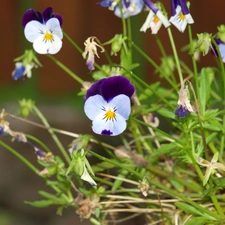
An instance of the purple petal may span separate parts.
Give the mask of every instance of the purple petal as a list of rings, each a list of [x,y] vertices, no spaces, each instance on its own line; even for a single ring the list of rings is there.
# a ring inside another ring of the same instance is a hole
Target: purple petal
[[[86,94],[85,99],[86,100],[90,97],[95,95],[100,94],[100,87],[104,80],[105,82],[106,78],[104,78],[98,81],[93,84],[92,85],[88,90]]]
[[[179,105],[177,109],[176,109],[174,113],[175,113],[175,115],[179,117],[184,118],[188,115],[188,111],[189,112],[187,108],[182,106],[183,105]]]
[[[56,18],[59,20],[60,26],[62,26],[63,20],[60,14],[56,14],[55,17]]]
[[[28,23],[33,20],[40,21],[38,22],[43,23],[43,21],[41,13],[31,8],[32,9],[28,9],[24,14],[22,20],[22,26],[25,27],[27,23]]]
[[[185,15],[189,14],[189,10],[187,6],[186,0],[179,0],[182,11],[184,15]]]
[[[158,8],[151,0],[143,0],[144,2],[154,13],[155,15],[157,13],[159,9]]]
[[[130,1],[124,0],[123,0],[124,5],[127,9],[130,5]]]
[[[20,65],[16,65],[15,69],[12,73],[12,76],[14,80],[18,80],[20,78],[24,76],[25,68],[22,64]]]
[[[103,7],[110,7],[112,4],[112,0],[103,0],[102,2],[98,2],[97,4],[102,6]]]
[[[172,14],[171,12],[172,16],[174,16],[176,15],[176,8],[178,5],[178,0],[171,0],[171,10]]]
[[[43,21],[45,23],[50,19],[55,17],[54,14],[52,7],[50,7],[46,8],[42,13]]]
[[[219,57],[219,55],[217,51],[216,47],[212,42],[211,51],[211,52],[214,56]],[[214,38],[214,39],[218,46],[218,48],[220,44],[225,44],[225,43],[223,43],[220,39],[216,38]]]
[[[115,76],[105,79],[105,81],[101,84],[100,89],[100,93],[104,99],[108,102],[116,96],[122,94],[127,95],[125,96],[131,97],[133,94],[135,90],[135,89],[134,85],[130,83],[130,81],[126,78],[122,76]]]

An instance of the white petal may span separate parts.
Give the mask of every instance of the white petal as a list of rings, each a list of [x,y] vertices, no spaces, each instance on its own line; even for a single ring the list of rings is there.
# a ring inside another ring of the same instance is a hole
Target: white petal
[[[183,31],[185,30],[187,25],[187,21],[185,20],[180,20],[180,18],[178,14],[175,14],[177,15],[171,17],[169,21],[181,32],[185,32]]]
[[[37,21],[30,21],[25,27],[24,32],[25,36],[28,41],[33,43],[41,34],[42,33],[44,33],[45,29],[45,25],[44,25]]]
[[[193,18],[192,18],[191,14],[186,14],[185,17],[188,24],[193,24],[194,22]]]
[[[127,96],[122,94],[120,95],[119,95],[113,98],[109,103],[110,108],[114,108],[116,105],[117,113],[119,114],[126,120],[128,119],[131,111],[130,100],[131,99]]]
[[[61,38],[62,40],[63,36],[62,30],[60,26],[59,20],[55,18],[52,18],[48,20],[46,24],[46,30],[51,32],[51,33],[56,35],[56,37],[57,35],[60,40]]]
[[[159,9],[156,14],[156,16],[160,19],[162,23],[166,28],[170,26],[170,22],[169,21],[163,14]]]
[[[152,34],[157,34],[162,25],[162,23],[160,19],[159,21],[155,23],[156,22],[151,22],[151,26]]]
[[[151,10],[148,15],[145,21],[140,30],[141,31],[146,32],[147,29],[150,28],[150,24],[154,17],[154,12]]]
[[[95,95],[90,97],[85,101],[84,107],[84,111],[87,117],[91,120],[93,120],[96,116],[103,115],[104,115],[104,111],[102,110],[102,106],[106,107],[107,103],[103,98],[101,95]]]
[[[93,120],[92,127],[93,131],[98,134],[105,134],[101,132],[105,131],[108,132],[108,135],[113,136],[115,136],[121,134],[126,128],[126,122],[124,118],[119,114],[116,115],[116,120],[103,120],[104,115],[102,116],[98,116]]]
[[[88,182],[93,186],[97,186],[96,182],[95,182],[89,174],[87,170],[85,164],[84,166],[84,171],[81,177],[81,179]]]
[[[53,34],[53,40],[51,41],[45,41],[44,39],[44,35],[41,35],[37,38],[36,39],[33,44],[33,47],[36,52],[40,54],[55,54],[60,50],[62,46],[62,42],[60,38],[57,36]]]

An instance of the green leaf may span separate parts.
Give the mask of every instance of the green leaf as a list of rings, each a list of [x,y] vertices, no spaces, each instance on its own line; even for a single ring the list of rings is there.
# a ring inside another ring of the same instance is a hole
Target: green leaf
[[[157,113],[163,116],[164,117],[172,119],[175,119],[176,117],[174,113],[174,112],[171,111],[167,109],[161,109],[157,110]]]
[[[192,217],[190,221],[186,222],[185,225],[205,225],[207,220],[209,219],[202,217]]]
[[[175,205],[180,209],[188,213],[196,215],[202,215],[200,216],[204,215],[200,212],[194,207],[182,202],[176,202]]]
[[[214,78],[214,72],[212,68],[203,68],[201,71],[200,77],[199,82],[200,80],[200,85],[199,89],[200,95],[200,99],[199,103],[201,110],[202,113],[204,114],[207,102],[208,102],[210,96],[211,86],[212,82]]]
[[[43,197],[49,199],[47,200],[51,200],[53,203],[54,204],[60,204],[64,205],[62,204],[67,204],[67,201],[64,199],[60,197],[44,191],[39,191],[38,193]]]
[[[41,208],[47,207],[54,204],[52,200],[39,200],[41,201],[37,201],[31,202],[25,201],[25,203],[30,205],[34,207]]]
[[[96,164],[92,166],[92,170],[96,173],[97,172],[101,172],[105,170],[110,169],[115,167],[116,166],[112,164],[107,162],[102,162],[97,164]]]
[[[165,144],[161,145],[161,147],[154,152],[153,151],[152,156],[156,156],[169,153],[170,152],[177,148],[179,146],[175,143],[171,143],[169,144]]]

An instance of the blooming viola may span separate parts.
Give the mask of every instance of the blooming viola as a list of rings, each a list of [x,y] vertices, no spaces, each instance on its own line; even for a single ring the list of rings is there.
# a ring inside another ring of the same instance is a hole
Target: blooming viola
[[[63,35],[61,27],[62,23],[62,17],[58,14],[55,15],[52,8],[48,7],[41,13],[32,9],[27,10],[24,15],[22,20],[22,24],[25,29],[24,28],[24,33],[26,38],[29,42],[33,43],[33,47],[36,52],[40,54],[55,54],[61,49],[62,45],[62,41]]]
[[[94,70],[95,69],[94,65],[95,61],[95,55],[99,58],[97,51],[97,47],[101,48],[101,52],[104,52],[104,48],[103,48],[98,44],[94,41],[97,38],[95,37],[90,37],[84,42],[85,48],[85,50],[82,55],[83,55],[83,58],[86,58],[87,54],[88,56],[86,63],[87,66],[90,71]]]
[[[186,28],[187,24],[193,24],[194,22],[194,21],[190,13],[187,5],[186,0],[171,0],[171,3],[172,15],[169,21],[175,26],[176,26],[179,31],[183,33]]]
[[[98,134],[103,135],[115,136],[121,134],[126,128],[126,120],[128,120],[131,110],[131,104],[130,99],[133,94],[135,90],[134,84],[133,86],[128,79],[122,76],[112,76],[114,77],[104,78],[94,83],[87,92],[85,99],[84,111],[87,116],[92,122],[92,128],[94,132]]]
[[[143,0],[121,0],[121,2],[123,17],[126,18],[139,14],[142,10],[144,6],[144,4]],[[118,1],[112,0],[104,0],[98,3],[98,4],[104,7],[108,7],[109,9],[114,11],[114,13],[116,16],[121,18],[122,17],[121,12],[120,6],[118,5]]]
[[[156,6],[157,5],[151,2],[153,1],[148,0],[144,0],[145,4],[150,8],[150,11],[147,17],[145,22],[141,28],[140,31],[147,32],[145,31],[149,28],[151,28],[152,32],[152,34],[157,34],[159,29],[161,28],[162,24],[167,28],[170,24],[168,20],[163,14],[160,9]]]

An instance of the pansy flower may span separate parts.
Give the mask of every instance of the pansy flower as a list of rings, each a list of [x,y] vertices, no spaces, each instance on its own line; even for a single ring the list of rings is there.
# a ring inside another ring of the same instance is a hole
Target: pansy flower
[[[149,28],[151,28],[152,32],[152,34],[157,34],[159,29],[161,28],[162,24],[167,28],[170,24],[168,20],[163,14],[162,12],[152,1],[148,0],[144,0],[145,4],[150,8],[150,10],[145,22],[141,28],[140,31],[147,32],[145,31]]]
[[[124,18],[129,18],[127,17],[133,16],[139,14],[142,10],[144,6],[144,4],[143,0],[121,0],[122,13]],[[122,17],[121,13],[121,9],[118,3],[118,1],[112,0],[104,0],[98,3],[98,4],[104,7],[108,7],[109,9],[114,11],[114,13],[116,16],[121,18]]]
[[[135,90],[134,84],[133,86],[128,79],[122,76],[112,76],[114,77],[104,78],[94,83],[87,92],[85,99],[84,111],[87,116],[92,122],[92,128],[94,132],[98,134],[103,135],[115,136],[121,134],[126,128],[126,120],[128,120],[131,110],[131,104],[130,99],[133,94]]]
[[[171,5],[172,15],[169,21],[181,32],[185,32],[184,31],[186,28],[187,24],[193,24],[194,22],[194,21],[190,13],[187,5],[186,0],[171,0]]]
[[[86,64],[89,70],[91,71],[95,69],[94,65],[95,61],[95,54],[99,59],[99,56],[97,52],[97,47],[101,48],[101,52],[104,52],[104,48],[100,46],[100,45],[95,42],[96,37],[90,37],[84,42],[85,48],[85,50],[82,55],[84,59],[88,55],[87,59]]]
[[[62,23],[62,17],[58,14],[55,15],[52,8],[48,7],[41,13],[32,9],[27,10],[24,15],[22,20],[22,24],[25,29],[24,28],[24,33],[26,38],[29,42],[33,43],[33,47],[36,52],[40,54],[55,54],[61,49],[62,45],[62,41],[63,35],[61,27]]]
[[[221,39],[216,38],[214,39],[217,44],[218,48],[220,52],[221,57],[223,62],[225,63],[225,43],[220,40]],[[215,45],[213,44],[212,43],[211,50],[212,54],[217,57],[219,56],[218,52]]]

